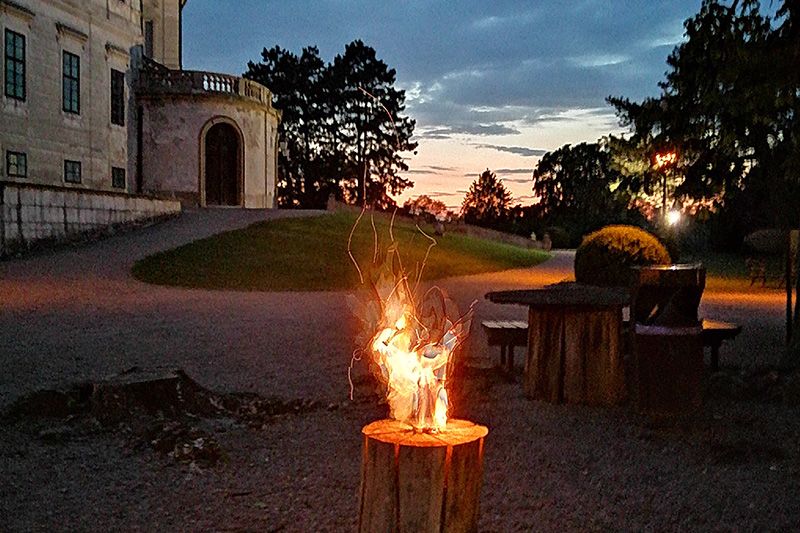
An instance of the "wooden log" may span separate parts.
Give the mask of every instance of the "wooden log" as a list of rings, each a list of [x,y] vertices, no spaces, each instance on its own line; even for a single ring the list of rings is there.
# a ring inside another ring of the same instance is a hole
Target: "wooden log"
[[[374,422],[364,427],[362,431],[364,436],[359,511],[359,532],[464,532],[477,531],[480,489],[482,481],[483,443],[488,431],[486,427],[462,420],[448,420],[446,430],[435,434],[415,432],[410,425],[394,420],[385,419]]]
[[[702,331],[701,327],[689,328],[666,328],[635,325],[634,394],[637,410],[645,413],[670,415],[691,413],[702,405],[702,381],[704,372]]]
[[[621,354],[621,310],[613,307],[571,306],[538,308],[531,306],[529,314],[529,344],[528,359],[525,366],[524,389],[528,398],[557,403],[575,403],[593,405],[616,405],[625,400],[625,386],[624,369]]]

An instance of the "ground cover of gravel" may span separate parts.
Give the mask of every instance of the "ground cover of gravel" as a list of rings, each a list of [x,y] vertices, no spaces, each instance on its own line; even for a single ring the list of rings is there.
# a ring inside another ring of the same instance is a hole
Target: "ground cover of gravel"
[[[491,369],[472,369],[465,378],[465,398],[455,414],[488,425],[480,531],[677,530],[761,531],[796,530],[800,525],[800,453],[800,422],[795,408],[764,399],[730,400],[715,392],[699,415],[675,419],[655,419],[634,414],[626,407],[610,409],[551,405],[524,399],[520,384]],[[94,530],[348,531],[354,529],[360,462],[360,427],[385,415],[367,378],[357,380],[355,401],[321,404],[295,413],[279,414],[254,427],[229,418],[199,418],[188,422],[217,443],[223,455],[215,464],[177,458],[132,433],[126,423],[108,426],[79,419],[46,419],[2,424],[0,449],[4,473],[0,482],[0,515],[6,531]]]
[[[360,428],[386,414],[361,368],[354,402],[348,401],[347,371],[357,327],[346,306],[347,293],[248,293],[188,290],[148,286],[129,277],[134,259],[222,230],[236,228],[262,217],[282,214],[225,211],[193,212],[159,226],[92,245],[0,264],[0,412],[34,391],[101,379],[132,367],[179,366],[204,387],[226,393],[250,393],[302,408],[268,416],[257,425],[228,416],[185,416],[182,421],[190,453],[183,455],[157,444],[174,433],[170,421],[149,420],[161,430],[153,435],[131,423],[103,424],[85,416],[0,422],[0,529],[11,531],[87,530],[350,531],[354,526],[361,452]],[[488,426],[480,531],[648,530],[755,531],[800,530],[800,418],[782,394],[798,381],[768,371],[777,361],[783,341],[781,291],[755,289],[748,293],[705,292],[702,308],[706,316],[743,323],[746,332],[722,348],[723,373],[708,378],[712,386],[701,414],[682,420],[655,420],[632,413],[630,407],[608,409],[553,405],[525,400],[519,380],[509,381],[490,368],[499,358],[476,327],[466,353],[472,366],[454,414]],[[485,291],[538,286],[563,280],[571,268],[571,254],[557,253],[554,259],[534,268],[458,278],[441,282],[462,308],[477,300],[476,318],[525,318],[526,308],[494,305],[482,300]],[[212,442],[221,452],[217,461],[193,460],[194,448],[208,448]]]

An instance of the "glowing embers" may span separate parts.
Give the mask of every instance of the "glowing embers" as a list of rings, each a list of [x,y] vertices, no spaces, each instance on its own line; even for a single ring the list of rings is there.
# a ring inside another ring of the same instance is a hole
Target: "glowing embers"
[[[382,262],[376,264],[363,283],[368,289],[368,298],[353,307],[355,314],[362,321],[364,347],[360,353],[369,355],[371,371],[384,387],[392,418],[410,425],[417,431],[434,432],[445,430],[449,405],[447,381],[452,369],[454,355],[469,332],[472,309],[460,317],[454,303],[437,287],[430,288],[419,297],[417,291],[424,262],[419,266],[414,284],[404,270],[396,243],[392,241]]]

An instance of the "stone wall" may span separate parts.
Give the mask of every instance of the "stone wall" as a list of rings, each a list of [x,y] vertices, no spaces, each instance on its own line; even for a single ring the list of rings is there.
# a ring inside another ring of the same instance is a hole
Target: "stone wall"
[[[64,240],[84,234],[103,231],[115,227],[177,214],[181,212],[180,202],[173,200],[163,200],[149,197],[99,191],[81,191],[47,186],[0,181],[0,257],[26,249],[38,242]]]
[[[181,2],[177,0],[144,0],[141,5],[144,24],[153,23],[152,59],[172,69],[182,69],[181,46]]]
[[[204,174],[205,134],[212,125],[222,121],[233,125],[240,135],[242,143],[241,206],[247,208],[275,208],[278,114],[269,106],[242,98],[237,95],[206,93],[189,95],[145,94],[139,98],[142,105],[142,148],[147,157],[143,158],[143,192],[157,194],[173,194],[196,205],[205,206],[205,178]]]

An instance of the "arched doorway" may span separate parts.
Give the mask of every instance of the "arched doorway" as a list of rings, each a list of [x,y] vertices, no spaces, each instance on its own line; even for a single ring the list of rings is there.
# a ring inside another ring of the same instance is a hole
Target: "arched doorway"
[[[241,142],[239,134],[234,126],[226,122],[220,122],[211,126],[205,134],[205,205],[241,206]]]

